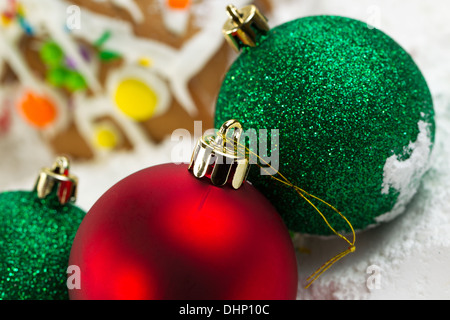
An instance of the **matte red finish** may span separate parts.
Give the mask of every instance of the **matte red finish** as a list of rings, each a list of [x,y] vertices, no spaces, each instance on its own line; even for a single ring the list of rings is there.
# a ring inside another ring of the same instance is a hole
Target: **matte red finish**
[[[70,289],[70,299],[154,299],[201,300],[295,299],[297,291],[297,266],[295,252],[287,229],[278,214],[265,197],[247,182],[238,191],[227,187],[215,187],[207,180],[199,180],[188,171],[186,165],[165,164],[148,168],[131,175],[115,185],[98,200],[86,216],[79,229],[73,244],[69,264],[79,266],[81,271],[81,289]]]

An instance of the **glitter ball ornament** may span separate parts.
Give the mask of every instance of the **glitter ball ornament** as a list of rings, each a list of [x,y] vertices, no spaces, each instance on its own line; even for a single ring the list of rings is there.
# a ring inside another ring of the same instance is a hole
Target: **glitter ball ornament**
[[[85,212],[71,203],[75,200],[76,190],[76,178],[68,173],[68,160],[60,156],[52,169],[42,169],[34,192],[22,191],[5,192],[0,194],[0,269],[0,300],[64,300],[69,298],[66,283],[68,261],[71,247],[76,231],[84,216]]]
[[[297,291],[297,270],[295,252],[288,230],[271,204],[254,188],[244,180],[247,172],[248,160],[235,157],[229,150],[218,147],[221,143],[220,136],[218,140],[201,140],[194,154],[189,173],[187,165],[165,164],[147,168],[131,175],[116,184],[99,199],[87,214],[78,231],[71,251],[70,264],[80,267],[80,282],[78,288],[70,289],[70,299],[100,299],[201,300],[268,299],[295,299]],[[218,162],[222,156],[232,162]]]
[[[275,165],[292,183],[329,202],[344,214],[356,229],[362,230],[393,218],[402,212],[417,190],[422,176],[426,171],[434,139],[435,126],[432,99],[424,77],[408,53],[386,34],[359,21],[339,16],[312,16],[291,21],[269,30],[262,16],[251,5],[239,11],[232,7],[228,8],[231,18],[223,28],[230,43],[242,52],[226,74],[217,101],[215,120],[218,125],[226,119],[235,118],[242,122],[245,129],[278,129],[279,142],[271,152],[279,155]],[[327,235],[331,232],[307,202],[300,199],[296,193],[259,172],[255,165],[248,178],[273,204],[291,230],[311,234]],[[327,218],[336,230],[349,231],[347,224],[337,215],[329,214]]]

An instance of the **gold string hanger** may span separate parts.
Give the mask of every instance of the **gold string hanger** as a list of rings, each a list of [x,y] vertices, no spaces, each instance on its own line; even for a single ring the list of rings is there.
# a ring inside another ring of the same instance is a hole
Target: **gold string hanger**
[[[271,178],[295,190],[300,197],[307,201],[322,218],[326,224],[335,235],[342,239],[348,244],[348,248],[327,261],[312,274],[307,279],[308,282],[304,289],[306,289],[326,271],[334,264],[348,254],[354,252],[355,250],[356,235],[353,227],[349,220],[337,209],[327,202],[316,196],[311,194],[290,182],[285,176],[275,169],[266,161],[261,157],[239,141],[233,138],[233,141],[226,141],[227,137],[223,135],[222,139],[224,139],[226,143],[232,144],[234,143],[236,153],[245,150],[245,157],[249,157],[249,155],[255,156],[263,165],[257,163],[258,167],[265,171]],[[351,241],[342,234],[334,229],[328,221],[324,214],[312,202],[309,198],[311,198],[319,201],[327,206],[340,216],[347,223],[351,230],[352,235],[352,239]],[[268,166],[272,171],[270,173],[267,169]]]

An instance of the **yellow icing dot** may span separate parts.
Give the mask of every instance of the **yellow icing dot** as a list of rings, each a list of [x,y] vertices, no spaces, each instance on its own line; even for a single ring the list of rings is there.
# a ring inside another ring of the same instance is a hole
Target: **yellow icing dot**
[[[25,16],[25,12],[24,8],[22,4],[18,4],[17,10],[17,14],[20,16]]]
[[[10,25],[10,24],[12,20],[13,19],[11,19],[5,15],[2,14],[1,17],[1,25],[6,27],[6,26]]]
[[[109,126],[103,125],[98,125],[95,129],[94,136],[94,140],[97,147],[104,149],[113,149],[118,146],[119,138],[118,132]]]
[[[145,83],[136,79],[123,79],[117,87],[114,97],[115,102],[119,109],[126,115],[136,121],[145,121],[152,117],[156,109],[158,99],[157,95],[152,88],[151,88]]]
[[[149,58],[143,57],[138,60],[139,65],[140,65],[144,67],[151,67],[153,65],[153,61]]]

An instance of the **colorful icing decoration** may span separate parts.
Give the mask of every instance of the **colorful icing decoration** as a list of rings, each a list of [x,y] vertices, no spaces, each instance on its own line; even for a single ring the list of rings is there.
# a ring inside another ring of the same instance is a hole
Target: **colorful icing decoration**
[[[10,26],[14,19],[27,35],[33,35],[34,31],[27,19],[26,19],[24,7],[19,3],[15,0],[9,0],[7,6],[8,8],[2,12],[1,17],[1,21],[3,26]]]
[[[153,66],[153,60],[147,57],[142,57],[138,59],[138,64],[141,66],[145,67],[149,67]]]
[[[67,73],[64,79],[64,87],[70,91],[73,92],[87,89],[87,85],[85,80],[83,76],[78,72],[73,70],[67,70]]]
[[[9,26],[13,19],[13,16],[11,14],[7,12],[3,12],[1,15],[1,22],[2,26]]]
[[[132,66],[126,66],[112,74],[109,80],[108,89],[112,97],[113,102],[122,113],[129,118],[137,122],[145,121],[155,116],[164,112],[168,107],[170,100],[170,93],[165,83],[150,70]]]
[[[121,139],[120,135],[116,129],[112,125],[105,123],[94,124],[94,142],[95,146],[101,149],[111,150],[116,148],[119,146]]]
[[[136,121],[144,121],[150,119],[154,113],[158,103],[158,98],[153,89],[143,82],[137,79],[128,78],[130,79],[123,79],[118,85],[114,97],[116,104],[121,111],[129,117]]]
[[[80,45],[77,37],[82,28],[80,30],[76,29],[68,29],[67,24],[69,16],[65,14],[71,3],[62,0],[58,1],[50,0],[41,0],[38,2],[34,0],[22,0],[21,3],[28,9],[27,11],[30,16],[30,20],[36,26],[40,36],[45,36],[51,39],[60,46],[66,59],[65,66],[76,66],[76,71],[85,79],[86,85],[93,94],[101,94],[102,90],[102,86],[96,74],[95,64],[89,63],[80,51]],[[84,12],[80,16],[80,20],[84,16]]]
[[[99,52],[99,59],[103,61],[107,62],[119,59],[121,58],[121,55],[115,51],[103,50]]]
[[[0,54],[4,60],[11,68],[19,79],[22,86],[23,93],[19,94],[19,98],[15,103],[19,113],[25,121],[37,129],[44,131],[47,134],[51,135],[62,129],[67,123],[67,112],[62,108],[58,108],[62,103],[57,94],[53,92],[40,83],[28,67],[17,47],[13,45],[14,41],[5,34],[0,31]],[[55,51],[52,51],[51,57],[56,58]]]
[[[64,52],[59,45],[52,41],[45,42],[40,49],[40,56],[42,61],[47,65],[48,69],[46,77],[47,82],[58,88],[64,88],[71,92],[73,92],[87,89],[87,84],[83,76],[75,69],[76,65],[72,60],[65,56]]]
[[[59,88],[64,86],[66,75],[67,77],[67,70],[64,68],[55,68],[53,69],[48,71],[46,77],[46,81],[55,87]]]
[[[62,50],[56,43],[52,41],[48,41],[43,44],[40,49],[40,56],[42,61],[47,65],[51,67],[57,67],[63,63],[64,59],[64,54]]]
[[[108,31],[103,32],[101,36],[94,42],[94,46],[97,48],[98,48],[102,47],[111,36],[111,31],[107,30]]]
[[[94,46],[98,51],[98,56],[101,61],[109,62],[118,59],[119,59],[123,56],[121,54],[115,51],[104,49],[102,48],[107,41],[111,36],[111,32],[108,30],[103,33],[98,40],[95,41]]]
[[[44,129],[48,127],[54,123],[58,115],[58,110],[56,106],[51,99],[45,96],[40,95],[32,91],[27,91],[22,98],[18,103],[18,106],[20,113],[28,123],[39,129]]]

